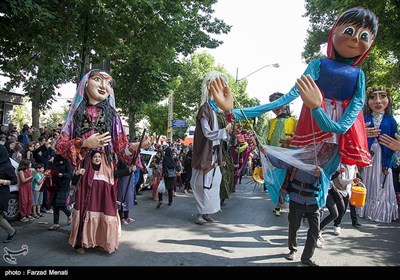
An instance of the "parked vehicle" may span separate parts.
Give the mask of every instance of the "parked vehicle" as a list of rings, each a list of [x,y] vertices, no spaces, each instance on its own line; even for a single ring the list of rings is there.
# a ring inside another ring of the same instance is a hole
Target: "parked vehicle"
[[[19,207],[18,188],[18,184],[16,185],[10,185],[10,196],[8,204],[8,209],[5,213],[4,211],[3,214],[4,218],[9,221],[14,221],[18,219],[19,217]],[[15,169],[17,175],[18,162],[17,162],[11,158],[10,159],[10,160],[12,164]]]
[[[150,151],[144,150],[146,151],[141,151],[140,156],[142,160],[143,164],[144,162],[147,170],[147,174],[144,174],[144,182],[142,187],[141,190],[150,190],[151,188],[151,187],[149,180],[150,176],[151,178],[152,172],[151,163],[154,157],[154,156],[158,153],[154,151]]]

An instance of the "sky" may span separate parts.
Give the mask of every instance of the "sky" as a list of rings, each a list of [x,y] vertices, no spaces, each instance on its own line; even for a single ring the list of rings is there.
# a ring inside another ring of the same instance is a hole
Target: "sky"
[[[212,36],[225,42],[215,50],[205,50],[215,58],[217,64],[221,64],[234,77],[240,79],[250,74],[247,78],[248,82],[247,91],[250,97],[257,97],[262,103],[268,103],[268,96],[277,91],[286,93],[294,86],[296,79],[300,77],[306,68],[306,64],[302,61],[301,54],[303,50],[309,24],[308,19],[304,17],[305,11],[304,0],[219,0],[214,7],[215,11],[214,16],[233,26],[227,35]],[[300,111],[301,101],[299,97],[291,108],[298,117]],[[268,66],[264,68],[261,67],[279,62],[280,67],[276,68]]]
[[[268,102],[268,96],[274,92],[279,91],[286,94],[294,84],[296,80],[304,71],[306,67],[301,58],[309,23],[307,18],[301,17],[305,12],[304,0],[219,0],[213,7],[215,11],[214,17],[224,20],[227,24],[233,26],[228,34],[211,36],[225,42],[216,49],[201,50],[209,53],[215,58],[216,64],[222,65],[234,77],[240,79],[250,74],[247,78],[248,82],[247,91],[250,97],[256,97],[263,103]],[[61,91],[63,95],[60,103],[65,102],[65,98],[72,98],[75,92],[76,85],[69,84],[62,87]],[[291,110],[298,116],[300,111],[301,100],[296,100]],[[251,75],[255,71],[267,65],[279,63],[280,67],[276,68],[268,66]]]

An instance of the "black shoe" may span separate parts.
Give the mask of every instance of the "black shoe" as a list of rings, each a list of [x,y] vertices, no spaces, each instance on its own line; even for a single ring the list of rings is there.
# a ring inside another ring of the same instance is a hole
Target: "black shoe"
[[[157,208],[158,210],[161,206],[162,204],[161,200],[159,203],[158,201]]]
[[[297,252],[293,251],[288,252],[290,253],[284,258],[291,261],[295,259],[295,253]]]
[[[172,202],[168,203],[168,206],[171,206],[172,204]]]
[[[315,262],[310,259],[306,260],[302,260],[301,263],[308,266],[318,266]]]
[[[8,235],[8,236],[4,241],[3,239],[3,243],[7,243],[11,242],[14,238],[15,236],[18,232],[16,229],[15,231],[12,235]]]
[[[352,226],[357,228],[361,227],[361,224],[357,222],[353,222],[352,225]]]
[[[137,205],[138,203],[136,199],[134,199],[134,205]]]

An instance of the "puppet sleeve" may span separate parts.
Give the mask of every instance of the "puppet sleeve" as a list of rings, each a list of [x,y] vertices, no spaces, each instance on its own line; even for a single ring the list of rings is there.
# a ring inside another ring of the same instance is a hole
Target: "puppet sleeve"
[[[274,101],[269,103],[251,107],[240,109],[233,109],[232,111],[236,120],[246,119],[245,117],[249,118],[253,118],[261,115],[267,112],[281,107],[288,104],[300,96],[296,86],[293,86],[288,93],[278,99]],[[310,75],[315,81],[318,77],[319,73],[319,68],[320,64],[319,60],[314,60],[308,65],[306,71],[305,69],[304,75]]]
[[[204,136],[208,139],[212,141],[227,139],[227,133],[226,128],[224,128],[216,130],[212,130],[209,125],[207,120],[203,118],[201,120],[201,124]]]
[[[357,84],[357,88],[349,104],[345,110],[344,113],[338,122],[333,121],[326,113],[321,107],[312,110],[312,115],[316,121],[319,127],[324,131],[328,132],[332,132],[342,134],[346,132],[354,123],[358,115],[363,108],[365,103],[365,77],[364,73],[361,69],[360,72]]]

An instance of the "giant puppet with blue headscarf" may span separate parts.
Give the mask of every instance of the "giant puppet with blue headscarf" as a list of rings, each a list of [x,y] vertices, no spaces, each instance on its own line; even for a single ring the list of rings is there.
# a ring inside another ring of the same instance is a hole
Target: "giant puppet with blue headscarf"
[[[76,191],[72,227],[69,239],[69,243],[76,248],[78,253],[83,253],[85,248],[100,247],[110,254],[119,247],[120,221],[117,210],[117,193],[114,182],[114,174],[116,155],[121,160],[130,165],[134,156],[138,151],[139,143],[129,143],[120,118],[115,108],[115,103],[113,87],[114,81],[109,73],[103,70],[96,69],[90,71],[81,79],[74,97],[59,139],[56,144],[56,149],[63,157],[68,158],[76,169],[84,168],[85,172]],[[100,152],[101,156],[100,168],[93,169],[91,155],[96,151]],[[142,142],[142,147],[146,149],[151,143],[151,139],[146,136]]]
[[[297,153],[306,157],[305,148],[315,156],[315,164],[306,164],[303,160],[299,160],[295,167],[311,173],[315,173],[315,165],[321,166],[319,160],[322,155],[321,151],[330,154],[331,158],[321,170],[322,190],[318,194],[318,205],[324,206],[331,175],[337,170],[340,162],[345,164],[363,167],[371,165],[362,110],[365,102],[365,76],[363,71],[357,67],[364,59],[370,50],[378,32],[378,20],[375,14],[365,7],[354,7],[344,12],[338,17],[329,34],[327,46],[327,58],[317,59],[310,62],[302,77],[298,79],[295,86],[286,94],[277,100],[270,103],[248,108],[232,110],[236,119],[252,118],[290,103],[301,95],[304,103],[300,114],[296,131],[291,144],[295,151],[289,151],[286,159],[286,150],[265,146],[267,152],[276,155],[282,160],[292,164],[292,159]],[[325,143],[334,143],[329,150],[319,147]]]

